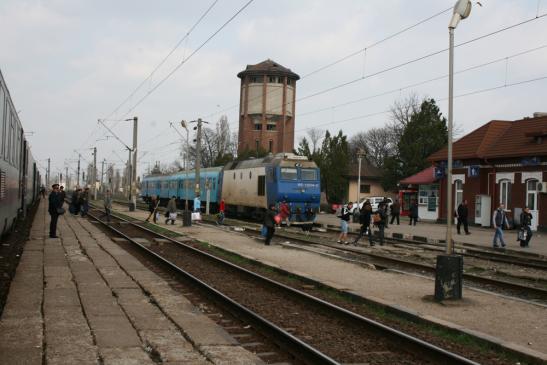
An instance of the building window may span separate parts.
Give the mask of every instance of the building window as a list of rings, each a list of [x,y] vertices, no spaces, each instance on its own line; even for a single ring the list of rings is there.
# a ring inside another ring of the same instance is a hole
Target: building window
[[[287,85],[292,85],[293,82],[294,81],[288,78],[287,81]]]
[[[364,194],[368,194],[370,193],[371,187],[369,184],[361,184],[360,187],[360,193]]]
[[[263,81],[263,76],[252,76],[249,78],[249,82],[252,83],[262,83]]]
[[[538,180],[532,179],[526,182],[527,191],[526,194],[526,206],[531,210],[537,210],[537,204],[538,184]]]
[[[270,76],[269,79],[269,83],[278,83],[278,77],[274,76]]]
[[[267,126],[267,130],[270,131],[275,131],[276,129],[276,124],[274,123],[268,123]]]
[[[269,152],[272,152],[273,150],[273,140],[269,140]]]
[[[463,199],[463,181],[461,180],[455,180],[454,183],[454,201],[455,207],[459,206],[462,203]]]
[[[511,187],[511,183],[510,180],[505,179],[499,181],[500,191],[500,198],[499,200],[500,204],[504,204],[505,208],[509,208],[510,200]]]
[[[259,123],[255,123],[254,126],[254,130],[262,130],[262,125]]]

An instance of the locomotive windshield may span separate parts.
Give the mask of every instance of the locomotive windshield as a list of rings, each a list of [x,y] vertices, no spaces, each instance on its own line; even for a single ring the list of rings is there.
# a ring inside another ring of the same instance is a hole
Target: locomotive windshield
[[[295,168],[281,168],[281,179],[286,180],[297,180],[298,175],[297,174],[297,169]]]
[[[301,169],[301,176],[302,180],[316,180],[317,178],[316,169]]]

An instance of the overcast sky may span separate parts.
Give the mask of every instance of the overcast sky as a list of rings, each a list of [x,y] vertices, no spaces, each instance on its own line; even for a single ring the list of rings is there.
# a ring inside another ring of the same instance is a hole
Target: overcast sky
[[[120,167],[127,155],[122,145],[113,139],[105,140],[106,129],[97,123],[97,118],[122,119],[137,115],[139,119],[139,175],[157,160],[167,164],[177,158],[179,136],[169,126],[169,121],[192,120],[200,117],[216,123],[221,113],[227,114],[233,132],[238,130],[239,73],[248,64],[254,64],[269,58],[299,74],[302,78],[297,84],[297,98],[306,98],[296,103],[296,145],[308,128],[316,126],[333,131],[341,129],[348,135],[385,125],[389,117],[385,112],[395,101],[412,93],[437,100],[443,114],[447,114],[447,77],[413,87],[408,86],[446,75],[448,70],[447,52],[372,77],[367,76],[448,47],[448,11],[380,44],[371,46],[376,42],[452,6],[455,0],[407,1],[403,0],[275,1],[255,0],[230,23],[137,106],[132,108],[167,75],[238,11],[249,0],[220,0],[164,64],[117,112],[112,113],[150,73],[183,37],[214,1],[72,0],[0,0],[0,66],[25,129],[35,133],[28,136],[36,159],[43,165],[49,156],[52,160],[52,175],[69,163],[75,169],[76,150],[91,162],[91,147],[97,146],[99,162],[104,158]],[[547,17],[541,17],[516,27],[456,48],[455,71],[497,60],[501,61],[455,75],[455,96],[507,85],[502,88],[455,98],[455,121],[465,134],[493,119],[514,120],[547,109],[547,78],[518,85],[513,84],[547,76]],[[478,37],[547,13],[547,0],[482,0],[482,8],[474,2],[472,14],[456,28],[456,44]],[[107,122],[124,142],[130,145],[132,129],[130,122]],[[366,51],[313,75],[307,74],[366,47]],[[317,96],[307,96],[359,78],[363,79]],[[359,99],[367,99],[344,106],[338,105]]]

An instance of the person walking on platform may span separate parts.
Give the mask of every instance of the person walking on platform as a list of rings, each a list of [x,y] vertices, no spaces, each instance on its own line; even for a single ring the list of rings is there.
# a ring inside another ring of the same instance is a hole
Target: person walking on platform
[[[400,204],[398,198],[395,198],[395,200],[391,206],[391,219],[390,224],[393,224],[395,219],[396,219],[397,225],[400,225]]]
[[[201,210],[201,203],[199,195],[194,198],[194,212],[198,212],[198,214]]]
[[[493,247],[495,248],[499,247],[498,242],[498,238],[500,242],[502,247],[505,247],[506,245],[503,238],[503,232],[502,227],[504,226],[509,229],[509,224],[506,216],[504,208],[504,204],[500,204],[498,208],[494,212],[492,218],[492,223],[495,230],[493,241]]]
[[[61,200],[62,205],[64,205],[64,204],[66,197],[66,193],[63,186],[60,186],[60,190],[59,192]]]
[[[460,229],[461,225],[463,225],[466,236],[470,234],[468,228],[468,211],[467,200],[463,200],[457,208],[456,212],[457,222],[457,233],[460,234]]]
[[[279,214],[281,218],[281,222],[279,223],[280,227],[282,222],[286,222],[286,226],[289,227],[290,225],[290,214],[291,216],[290,208],[286,201],[284,199],[280,205],[280,209]]]
[[[216,224],[218,225],[222,225],[224,221],[225,217],[225,204],[224,199],[221,199],[220,203],[219,204],[219,211]]]
[[[383,204],[380,204],[378,209],[375,214],[377,216],[374,220],[374,224],[378,227],[379,231],[379,242],[382,247],[384,243],[385,229],[385,228],[388,218],[386,213],[387,205]]]
[[[105,215],[108,223],[111,219],[112,202],[112,198],[110,190],[107,190],[105,194],[103,204],[104,202]]]
[[[271,241],[272,238],[275,232],[275,220],[276,212],[275,205],[271,204],[264,217],[264,221],[263,223],[267,230],[265,241],[265,245],[270,245]]]
[[[151,217],[152,217],[154,223],[158,223],[157,222],[156,210],[158,205],[158,201],[155,195],[152,195],[150,200],[148,203],[148,210],[150,213],[148,217],[145,221],[148,222]]]
[[[59,215],[64,213],[62,206],[61,196],[59,192],[59,184],[53,184],[52,187],[52,191],[49,196],[48,201],[49,205],[48,206],[48,211],[51,217],[50,223],[50,227],[49,238],[58,238],[56,234],[57,224],[58,219]]]
[[[176,196],[172,196],[167,205],[166,210],[167,220],[166,218],[165,224],[168,224],[170,220],[171,221],[173,226],[175,223],[177,215]]]
[[[348,225],[351,215],[351,211],[353,204],[354,203],[350,202],[347,205],[342,207],[341,210],[339,218],[340,218],[340,228],[341,232],[338,239],[337,243],[344,244],[350,244],[347,240],[348,232]]]
[[[86,216],[88,211],[89,211],[89,189],[90,188],[86,187],[80,197],[81,207],[81,216],[84,217]]]
[[[531,213],[529,207],[526,206],[523,211],[520,215],[520,222],[521,226],[520,228],[519,235],[520,247],[529,247],[529,243],[532,237],[531,223],[533,218]]]
[[[412,200],[410,206],[409,216],[410,220],[409,225],[416,225],[418,218],[418,205],[416,202],[416,200]]]
[[[367,233],[370,245],[370,246],[374,246],[371,229],[370,224],[371,226],[371,221],[372,209],[371,204],[368,200],[364,202],[363,207],[360,212],[359,220],[361,225],[359,234],[357,238],[353,242],[354,245],[357,246],[358,241]]]

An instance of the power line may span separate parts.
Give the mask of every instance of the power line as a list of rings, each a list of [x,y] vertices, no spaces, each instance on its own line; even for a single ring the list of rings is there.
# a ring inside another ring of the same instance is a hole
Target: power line
[[[318,73],[335,65],[366,51],[367,50],[376,46],[406,32],[439,16],[443,14],[452,9],[452,6],[417,22],[410,26],[404,28],[363,48],[341,58],[317,69],[310,72],[301,77],[301,81],[302,80],[314,74]],[[224,109],[208,115],[204,118],[209,118],[213,116],[233,109],[234,108],[239,106],[239,104],[235,104],[231,106]]]
[[[109,119],[113,115],[129,100],[133,97],[138,90],[146,83],[167,60],[180,46],[189,36],[216,4],[219,0],[214,0],[206,10],[184,35],[168,53],[158,64],[142,82],[129,94],[129,96],[122,101],[105,119]]]
[[[202,48],[210,41],[230,23],[255,0],[250,0],[234,14],[224,23],[211,35],[202,43],[185,59],[184,59],[170,72],[153,87],[135,104],[128,110],[122,119],[126,117],[130,113],[146,99],[150,95],[156,90],[167,80],[183,65],[187,62]]]
[[[296,115],[296,117],[301,117],[346,106],[378,97],[387,95],[404,90],[412,88],[449,77],[447,74],[408,85],[361,98],[338,104],[314,110]],[[504,57],[499,58],[480,64],[463,69],[455,72],[455,74],[460,74],[477,69],[524,55],[546,48],[547,48],[547,44],[539,46]]]

